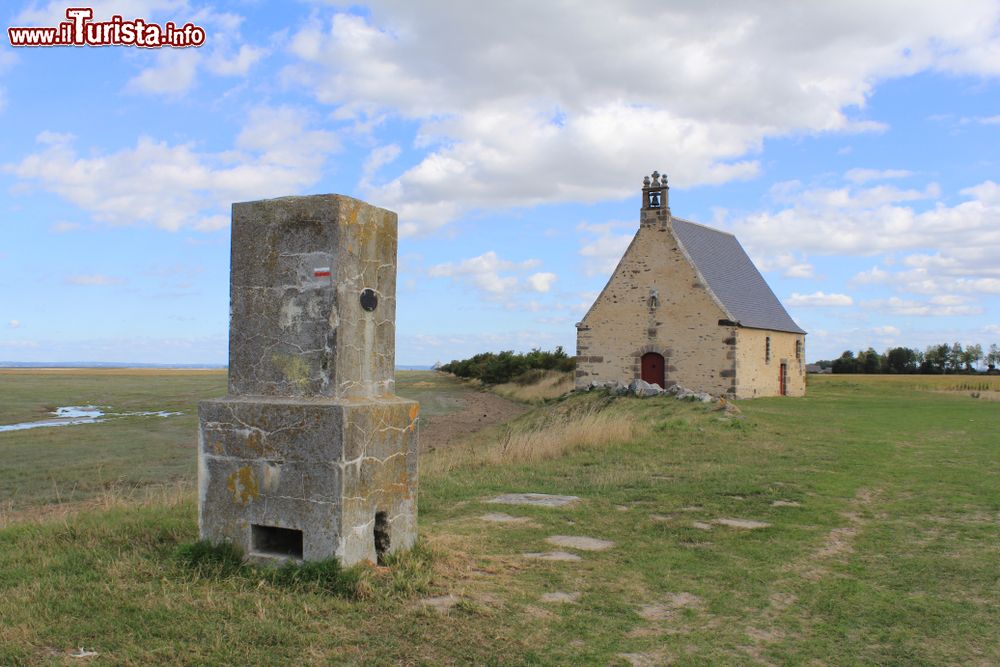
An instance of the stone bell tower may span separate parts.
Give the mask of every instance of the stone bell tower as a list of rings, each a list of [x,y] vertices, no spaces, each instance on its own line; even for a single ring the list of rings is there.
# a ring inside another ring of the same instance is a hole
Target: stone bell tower
[[[651,176],[643,177],[642,202],[640,217],[640,225],[653,225],[658,223],[665,227],[669,222],[671,217],[669,205],[669,190],[666,173],[661,176],[658,171],[654,171]]]
[[[199,526],[202,539],[238,544],[251,560],[320,560],[336,556],[346,565],[362,560],[378,561],[388,552],[411,547],[416,537],[417,497],[417,403],[394,396],[395,305],[397,214],[343,195],[276,198],[233,205],[232,221],[229,393],[226,397],[199,404]]]

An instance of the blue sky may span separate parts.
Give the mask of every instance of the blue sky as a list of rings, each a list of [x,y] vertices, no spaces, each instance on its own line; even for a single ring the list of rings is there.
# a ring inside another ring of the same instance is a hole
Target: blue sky
[[[202,25],[208,37],[201,48],[69,47],[0,49],[0,360],[225,363],[227,357],[229,216],[231,201],[337,191],[398,211],[400,220],[397,364],[427,364],[488,350],[575,347],[575,328],[637,227],[641,178],[655,168],[670,175],[673,214],[735,232],[792,316],[808,331],[807,358],[833,358],[845,349],[1000,342],[1000,6],[997,2],[680,3],[378,2],[362,5],[316,2],[126,0],[94,3],[95,16]],[[58,24],[66,3],[3,2],[2,27]]]

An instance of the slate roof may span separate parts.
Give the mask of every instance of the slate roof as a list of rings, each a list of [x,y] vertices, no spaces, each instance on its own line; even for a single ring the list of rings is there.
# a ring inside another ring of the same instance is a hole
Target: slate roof
[[[730,315],[730,319],[745,327],[806,334],[804,330],[796,325],[752,262],[734,235],[673,217],[672,222],[675,235],[712,292]]]

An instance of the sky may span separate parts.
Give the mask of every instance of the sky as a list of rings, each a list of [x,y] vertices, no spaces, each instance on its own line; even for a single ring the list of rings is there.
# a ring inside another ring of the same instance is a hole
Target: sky
[[[228,358],[229,207],[235,202],[290,195],[340,192],[399,213],[397,364],[432,364],[484,351],[575,348],[575,326],[600,291],[638,226],[642,177],[656,170],[669,175],[672,214],[735,233],[796,322],[807,330],[806,359],[831,359],[848,349],[1000,342],[1000,4],[996,0],[840,2],[457,2],[393,0],[366,3],[162,0],[94,1],[94,17],[202,27],[205,40],[198,48],[140,48],[135,45],[12,47],[4,29],[0,55],[0,360],[224,364]],[[1,27],[56,26],[66,19],[66,2],[0,3]]]

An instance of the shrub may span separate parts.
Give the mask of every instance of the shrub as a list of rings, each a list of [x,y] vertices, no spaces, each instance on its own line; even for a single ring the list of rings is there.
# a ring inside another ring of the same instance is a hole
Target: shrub
[[[576,365],[575,358],[568,356],[561,346],[550,352],[536,348],[527,353],[515,353],[511,350],[494,353],[481,353],[464,360],[455,360],[440,367],[442,371],[450,373],[462,378],[477,379],[486,384],[501,384],[513,381],[516,377],[519,384],[530,384],[541,378],[541,374],[529,375],[532,371],[556,370],[565,372],[574,370]]]

